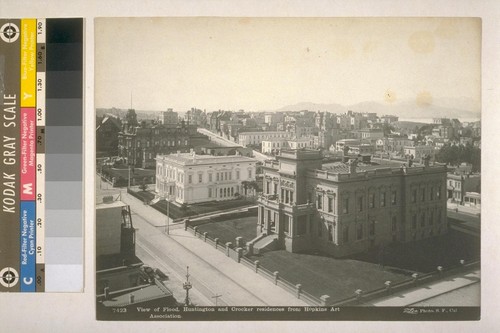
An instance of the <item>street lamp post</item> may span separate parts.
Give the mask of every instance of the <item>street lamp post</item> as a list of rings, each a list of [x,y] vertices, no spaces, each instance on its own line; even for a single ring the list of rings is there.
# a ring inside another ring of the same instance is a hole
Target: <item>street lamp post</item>
[[[129,163],[128,168],[128,188],[130,188],[130,182],[131,176],[130,172],[131,174],[131,168]]]
[[[186,306],[190,306],[189,291],[192,287],[191,281],[190,283],[189,280],[189,266],[187,266],[186,282],[183,283],[183,288],[186,292],[185,303]]]
[[[167,205],[167,209],[166,226],[166,234],[169,235],[169,218],[170,220],[169,214],[170,198],[169,192],[168,194],[167,192],[166,201]]]
[[[168,182],[165,184],[166,188],[166,194],[164,191],[167,208],[167,213],[165,230],[167,235],[169,234],[169,223],[170,219],[169,212],[170,201],[171,195],[170,197],[171,187],[175,184],[172,182]]]

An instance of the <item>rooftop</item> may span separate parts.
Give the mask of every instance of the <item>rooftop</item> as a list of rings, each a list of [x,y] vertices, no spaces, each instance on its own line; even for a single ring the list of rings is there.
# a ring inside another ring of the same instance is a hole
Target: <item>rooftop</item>
[[[281,133],[287,135],[292,135],[288,132],[284,131],[258,131],[254,132],[243,132],[238,135],[261,135],[272,134]]]
[[[269,138],[265,140],[262,141],[264,142],[271,142],[286,141],[291,141],[291,139],[282,137],[283,138]]]
[[[111,197],[111,201],[107,202],[103,202],[99,203],[96,204],[96,209],[105,209],[115,207],[121,207],[128,206],[123,202],[118,200],[112,201],[113,200],[114,200],[112,196]]]
[[[230,156],[222,156],[202,155],[198,155],[190,153],[176,153],[178,154],[162,155],[158,155],[155,160],[161,160],[170,161],[182,165],[187,165],[210,164],[230,163],[245,162],[255,162],[256,160],[252,158],[243,156],[236,155]]]
[[[114,297],[111,299],[103,301],[103,305],[107,307],[111,306],[115,306],[119,307],[124,306],[131,304],[141,303],[161,298],[169,297],[173,296],[172,292],[168,289],[160,282],[156,280],[156,283],[147,286],[119,296]],[[133,294],[133,302],[131,302],[131,297]]]
[[[304,137],[300,138],[291,139],[288,141],[295,142],[307,142],[312,140],[314,138],[308,137]]]

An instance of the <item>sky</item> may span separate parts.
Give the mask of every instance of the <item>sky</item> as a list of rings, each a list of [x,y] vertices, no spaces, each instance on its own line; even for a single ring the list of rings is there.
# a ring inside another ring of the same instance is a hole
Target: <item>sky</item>
[[[164,111],[169,107],[181,113],[193,107],[211,111],[220,109],[253,111],[270,110],[301,102],[351,104],[368,101],[391,104],[409,100],[419,105],[426,104],[455,107],[462,105],[466,110],[480,111],[481,53],[481,20],[473,18],[212,18],[104,18],[95,20],[95,104],[97,108],[130,108]]]

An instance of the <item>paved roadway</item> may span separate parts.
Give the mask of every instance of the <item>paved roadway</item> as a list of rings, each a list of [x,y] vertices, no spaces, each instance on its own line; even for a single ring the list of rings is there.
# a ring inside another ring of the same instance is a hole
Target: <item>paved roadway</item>
[[[195,237],[189,232],[185,231],[182,224],[173,225],[169,227],[169,235],[164,234],[166,217],[151,207],[144,204],[123,191],[120,199],[131,206],[133,225],[138,229],[136,233],[138,246],[151,254],[161,266],[170,271],[175,271],[180,276],[185,275],[187,265],[188,266],[194,288],[204,296],[204,301],[209,299],[215,302],[213,298],[216,294],[222,295],[218,300],[218,305],[261,306],[269,305],[274,306],[303,306],[308,305],[245,266],[234,261],[212,246]]]

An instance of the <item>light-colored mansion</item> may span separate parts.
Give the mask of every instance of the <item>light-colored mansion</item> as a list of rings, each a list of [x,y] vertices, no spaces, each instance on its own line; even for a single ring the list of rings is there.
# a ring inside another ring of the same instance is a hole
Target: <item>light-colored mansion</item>
[[[241,185],[242,181],[250,181],[255,180],[256,168],[256,160],[250,157],[238,156],[223,156],[197,155],[193,153],[179,153],[167,155],[157,155],[156,160],[156,185],[155,189],[158,196],[162,198],[166,198],[169,192],[172,201],[180,204],[187,203],[197,203],[201,202],[227,200],[234,199],[237,193],[242,194],[244,190]]]
[[[255,145],[259,145],[263,141],[278,138],[285,138],[289,139],[293,137],[293,133],[282,131],[263,131],[259,132],[244,132],[239,134],[238,139],[238,143],[244,147],[251,144]]]
[[[263,194],[259,199],[257,234],[263,237],[273,238],[277,247],[292,252],[299,252],[317,250],[339,257],[350,255],[395,242],[411,242],[447,233],[446,204],[446,183],[447,171],[445,165],[430,165],[429,160],[425,160],[425,165],[408,167],[402,163],[391,161],[382,161],[362,163],[353,158],[347,164],[342,162],[322,168],[322,160],[319,152],[312,150],[282,150],[275,160],[266,161],[263,167]]]

